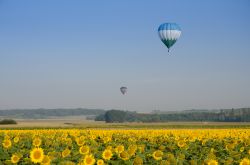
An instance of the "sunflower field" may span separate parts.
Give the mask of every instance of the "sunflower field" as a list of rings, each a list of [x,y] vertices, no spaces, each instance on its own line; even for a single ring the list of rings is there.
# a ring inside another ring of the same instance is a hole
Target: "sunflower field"
[[[38,164],[47,165],[51,164],[60,165],[101,165],[105,164],[116,165],[140,165],[144,164],[151,165],[214,165],[220,164],[231,165],[237,164],[244,165],[250,165],[250,129],[185,129],[159,130],[155,129],[129,130],[113,129],[115,130],[104,130],[66,129],[34,129],[32,130],[0,130],[0,164],[8,165],[9,164],[20,164],[27,165]]]

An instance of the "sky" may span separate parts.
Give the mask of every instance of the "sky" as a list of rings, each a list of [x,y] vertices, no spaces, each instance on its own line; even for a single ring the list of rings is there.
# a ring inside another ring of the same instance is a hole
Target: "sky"
[[[21,1],[15,0],[0,0],[0,109],[31,108],[79,108],[122,109],[141,112],[145,111],[160,110],[164,111],[192,109],[212,109],[250,107],[250,0],[212,0],[208,1],[192,0],[188,1],[182,0],[156,0],[152,1],[136,0],[128,0],[124,1],[110,0],[105,1],[97,0],[86,1],[76,0],[72,1],[66,0],[25,0]],[[182,28],[182,35],[168,54],[166,46],[160,41],[157,31],[159,25],[166,22],[175,22]],[[122,95],[119,89],[122,85],[128,88],[127,95]]]

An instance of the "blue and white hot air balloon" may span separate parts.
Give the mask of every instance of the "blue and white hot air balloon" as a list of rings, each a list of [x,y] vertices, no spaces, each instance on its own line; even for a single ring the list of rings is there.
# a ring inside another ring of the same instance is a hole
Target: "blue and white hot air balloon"
[[[181,34],[181,30],[179,26],[175,23],[164,23],[160,25],[158,29],[158,33],[161,40],[167,47],[168,49],[168,53],[170,49],[173,46],[180,36]]]

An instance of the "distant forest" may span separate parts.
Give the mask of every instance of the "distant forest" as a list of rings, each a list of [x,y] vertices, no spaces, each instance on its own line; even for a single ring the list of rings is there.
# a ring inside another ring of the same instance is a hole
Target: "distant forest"
[[[0,110],[0,118],[7,118],[26,119],[43,119],[57,117],[76,116],[94,116],[94,117],[105,113],[105,111],[101,109],[90,109],[79,108],[75,109],[24,109],[6,110]]]
[[[117,123],[128,122],[160,122],[181,121],[188,121],[207,122],[205,121],[212,122],[250,122],[250,108],[240,108],[238,109],[232,109],[210,110],[197,110],[177,111],[165,112],[157,111],[153,111],[153,113],[148,114],[144,113],[140,113],[127,111],[113,110],[108,111],[104,114],[97,116],[95,120],[98,121],[105,121],[108,123],[112,123],[119,122]]]
[[[154,111],[150,113],[140,113],[128,111],[116,110],[108,110],[108,111],[101,109],[95,109],[78,108],[74,109],[22,109],[4,110],[0,110],[0,119],[12,118],[15,119],[42,119],[63,117],[74,116],[86,116],[87,119],[94,119],[97,121],[105,121],[109,123],[117,122],[121,123],[122,122],[161,122],[182,121],[191,121],[204,122],[208,121],[217,122],[250,122],[250,108],[227,109],[215,110],[196,110],[174,111]]]

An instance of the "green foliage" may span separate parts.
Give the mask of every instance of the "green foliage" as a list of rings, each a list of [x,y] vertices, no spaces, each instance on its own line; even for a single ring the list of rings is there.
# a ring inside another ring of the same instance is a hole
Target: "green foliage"
[[[118,123],[125,122],[161,122],[180,121],[184,121],[191,122],[189,121],[203,122],[207,121],[212,122],[250,122],[250,108],[243,108],[239,109],[230,109],[214,110],[208,111],[210,110],[194,110],[170,112],[166,113],[162,113],[158,110],[157,113],[146,114],[126,111],[116,110],[111,110],[106,112],[105,115],[101,115],[96,117],[95,121],[106,121],[107,123],[120,122]]]
[[[17,122],[15,120],[11,119],[4,119],[0,121],[1,126],[2,125],[9,124],[17,124]]]
[[[117,122],[122,123],[120,122],[125,122],[126,113],[125,111],[117,110],[109,110],[111,111],[107,111],[104,116],[105,116],[105,121],[108,123],[112,123]]]
[[[116,110],[111,110],[107,111],[104,115],[101,115],[97,116],[95,120],[98,121],[106,121],[108,123],[117,123],[128,122],[132,122],[139,121],[138,118],[138,114],[135,112],[126,111]]]

